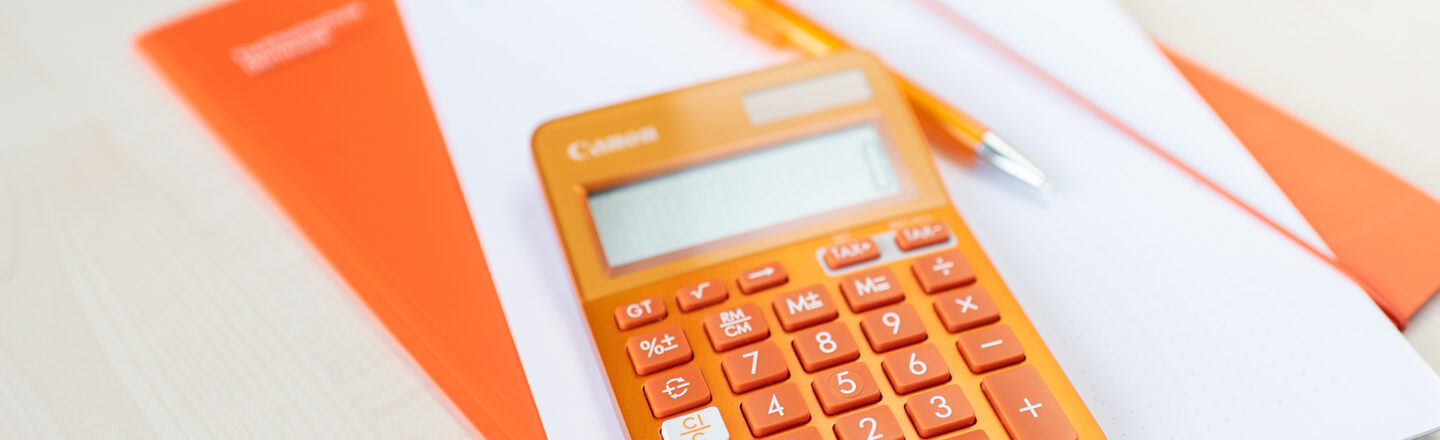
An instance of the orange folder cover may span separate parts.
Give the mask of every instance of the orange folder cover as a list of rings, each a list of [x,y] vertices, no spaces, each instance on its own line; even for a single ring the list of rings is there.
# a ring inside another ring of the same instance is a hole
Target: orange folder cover
[[[226,3],[152,30],[139,38],[138,46],[180,95],[260,182],[423,369],[484,437],[495,439],[543,439],[540,420],[441,135],[394,3],[388,0],[243,0]]]
[[[1242,142],[1335,254],[1335,262],[1360,283],[1388,316],[1402,329],[1419,308],[1440,290],[1440,202],[1323,133],[1173,51],[1162,47],[1172,62]]]

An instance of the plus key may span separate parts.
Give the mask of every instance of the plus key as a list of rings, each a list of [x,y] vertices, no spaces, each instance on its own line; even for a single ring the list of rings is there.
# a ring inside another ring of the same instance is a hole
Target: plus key
[[[1016,440],[1075,440],[1077,435],[1040,376],[1034,366],[1026,365],[982,378],[981,388],[998,415],[1007,432]]]

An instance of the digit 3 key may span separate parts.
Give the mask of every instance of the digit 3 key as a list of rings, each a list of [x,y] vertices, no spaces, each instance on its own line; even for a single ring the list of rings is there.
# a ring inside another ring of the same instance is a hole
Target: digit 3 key
[[[868,54],[849,52],[801,62],[645,98],[552,121],[537,129],[533,145],[537,166],[578,294],[628,435],[634,439],[711,440],[735,438],[875,440],[901,438],[1067,440],[1104,438],[1094,419],[950,203],[910,109],[881,65]]]

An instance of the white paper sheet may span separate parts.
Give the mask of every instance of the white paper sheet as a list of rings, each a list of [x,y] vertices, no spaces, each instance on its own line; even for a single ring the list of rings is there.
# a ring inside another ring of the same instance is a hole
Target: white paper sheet
[[[1333,256],[1329,248],[1248,151],[1135,22],[1113,0],[1041,0],[1009,1],[937,0],[1106,111],[1190,167],[1323,253]],[[907,0],[896,3],[914,5],[916,0]]]
[[[1108,434],[1114,438],[1259,438],[1322,433],[1326,438],[1367,426],[1364,438],[1400,438],[1440,424],[1440,383],[1361,291],[1326,265],[1141,148],[1001,65],[962,53],[930,60],[947,98],[977,103],[972,109],[1036,158],[1058,180],[1060,193],[1042,197],[984,169],[964,170],[940,161],[955,200]],[[555,439],[624,437],[611,395],[589,339],[533,167],[529,143],[532,130],[543,121],[574,112],[782,62],[791,56],[762,46],[693,3],[658,0],[587,2],[490,0],[401,0],[399,4],[548,434]],[[924,25],[904,25],[913,38],[930,38]],[[937,40],[901,42],[936,46]]]

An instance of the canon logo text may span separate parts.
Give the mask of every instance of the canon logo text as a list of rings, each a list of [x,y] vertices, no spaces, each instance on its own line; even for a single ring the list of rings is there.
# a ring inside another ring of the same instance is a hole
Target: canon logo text
[[[575,161],[583,161],[602,156],[655,143],[659,140],[658,133],[654,126],[646,126],[640,128],[593,139],[585,139],[577,140],[569,144],[567,151],[568,156]]]

